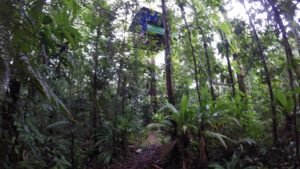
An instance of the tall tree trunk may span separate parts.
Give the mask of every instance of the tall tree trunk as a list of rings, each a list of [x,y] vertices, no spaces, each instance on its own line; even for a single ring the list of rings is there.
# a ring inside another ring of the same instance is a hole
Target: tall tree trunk
[[[7,26],[9,25],[11,13],[10,12],[12,9],[12,2],[8,0],[5,0],[0,2],[0,6],[2,6],[2,9],[7,9],[7,12],[6,10],[0,11],[0,68],[0,78],[1,76],[0,83],[0,97],[4,97],[7,89],[8,89],[9,85],[10,74],[9,63],[10,56],[9,55],[9,49],[8,51],[10,38],[9,35],[9,29]]]
[[[15,117],[18,110],[17,105],[21,88],[21,83],[15,79],[13,77],[9,82],[9,88],[7,89],[5,99],[3,104],[2,107],[3,112],[2,113],[2,139],[9,141],[11,141],[14,136],[15,140],[12,144],[12,146],[9,150],[8,155],[9,160],[12,164],[18,161],[19,159],[18,154],[16,154],[15,149],[17,147],[15,147],[18,143],[18,138],[19,134],[15,125]]]
[[[231,66],[231,64],[229,56],[230,48],[229,50],[230,46],[228,40],[226,38],[224,33],[220,31],[219,31],[221,38],[223,42],[223,44],[225,48],[225,56],[227,61],[227,65],[230,78],[230,83],[232,90],[232,96],[235,97],[235,88],[234,79],[233,72]]]
[[[164,27],[164,35],[165,55],[165,64],[166,82],[167,92],[168,100],[170,104],[175,105],[175,100],[173,84],[172,69],[171,49],[170,42],[171,44],[170,33],[170,29],[168,21],[168,16],[166,4],[166,0],[161,0],[162,8],[162,15]]]
[[[4,149],[9,150],[6,152],[4,152],[10,164],[13,164],[20,160],[20,156],[16,152],[17,147],[16,146],[18,143],[19,134],[15,125],[15,117],[18,111],[18,101],[20,93],[21,88],[21,84],[16,78],[16,74],[10,75],[10,67],[18,71],[16,64],[17,61],[15,60],[12,65],[9,65],[10,58],[12,58],[10,51],[11,42],[10,31],[9,33],[11,22],[11,18],[13,14],[13,2],[8,0],[4,0],[0,2],[1,9],[0,14],[0,64],[2,61],[3,68],[3,78],[0,83],[1,85],[2,83],[0,96],[5,98],[1,99],[1,122],[2,120],[1,129],[1,133],[0,139],[3,143]],[[0,159],[0,165],[2,165],[2,159]],[[11,138],[15,138],[14,142]]]
[[[290,87],[293,92],[295,87],[294,84],[294,80],[293,73],[290,67],[288,66],[292,66],[292,67],[297,76],[298,81],[300,81],[300,73],[298,70],[297,64],[296,64],[292,50],[290,43],[289,43],[287,34],[286,29],[283,23],[282,19],[280,15],[280,12],[278,8],[275,0],[267,0],[267,1],[272,8],[272,9],[274,16],[274,20],[276,23],[277,24],[282,36],[282,44],[284,47],[286,55],[287,64],[288,72],[290,83]],[[293,113],[294,136],[295,134],[296,151],[297,162],[298,164],[300,160],[299,143],[297,126],[297,104],[296,93],[295,95],[294,92],[292,97],[295,104],[294,106]]]
[[[269,68],[268,70],[267,62],[266,58],[264,54],[262,43],[261,43],[259,38],[254,24],[246,7],[243,0],[241,1],[244,7],[249,18],[250,25],[252,30],[253,30],[254,38],[258,47],[258,51],[260,56],[261,61],[263,65],[264,71],[266,75],[266,79],[269,93],[270,101],[270,106],[272,114],[272,129],[273,139],[273,143],[276,147],[278,144],[278,140],[277,123],[276,108],[273,90],[271,81],[269,73]]]
[[[176,102],[175,98],[173,85],[172,68],[171,46],[170,29],[168,20],[168,16],[166,4],[166,0],[161,0],[162,12],[162,16],[164,28],[164,36],[165,56],[165,67],[166,83],[168,102],[174,106],[175,106]],[[176,167],[179,161],[178,155],[179,151],[179,150],[177,143],[171,152],[170,158],[170,165]],[[176,121],[172,120],[171,121],[172,125],[173,123],[174,129],[171,135],[171,140],[175,141],[177,138],[177,125]]]

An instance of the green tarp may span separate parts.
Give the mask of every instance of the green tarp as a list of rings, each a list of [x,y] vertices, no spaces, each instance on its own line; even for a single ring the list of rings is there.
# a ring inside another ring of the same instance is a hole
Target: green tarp
[[[149,33],[151,33],[158,34],[164,36],[164,29],[161,27],[155,26],[148,24],[147,23],[147,28]]]

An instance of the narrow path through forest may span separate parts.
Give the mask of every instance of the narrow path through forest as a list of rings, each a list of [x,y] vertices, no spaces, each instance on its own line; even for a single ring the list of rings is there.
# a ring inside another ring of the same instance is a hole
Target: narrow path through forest
[[[161,145],[157,136],[156,133],[150,132],[145,141],[139,146],[137,146],[133,145],[129,146],[129,151],[128,156],[124,158],[124,159],[117,162],[116,162],[109,167],[109,169],[163,169],[158,165],[160,165],[161,149]]]
[[[160,159],[160,145],[157,145],[154,144],[150,145],[144,149],[135,149],[135,153],[132,153],[132,155],[125,159],[112,165],[109,169],[159,169],[162,167],[159,167]]]

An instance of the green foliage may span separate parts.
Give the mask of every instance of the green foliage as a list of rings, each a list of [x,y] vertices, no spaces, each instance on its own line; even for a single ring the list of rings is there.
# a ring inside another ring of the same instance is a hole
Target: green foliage
[[[41,76],[38,71],[34,70],[32,66],[29,64],[28,59],[25,55],[20,59],[22,59],[25,70],[24,70],[31,79],[37,90],[47,99],[53,104],[59,108],[64,114],[67,118],[74,122],[75,122],[75,120],[70,112],[63,103],[55,94]]]
[[[259,139],[263,138],[264,130],[264,126],[266,123],[260,119],[260,117],[257,112],[256,113],[247,102],[247,100],[238,95],[233,99],[229,98],[226,96],[219,98],[215,105],[210,108],[210,114],[213,118],[208,121],[213,128],[220,129],[224,130],[229,129],[228,134],[231,132],[239,132],[239,137],[250,137],[255,139]],[[234,138],[237,139],[239,138]]]
[[[287,113],[292,112],[292,111],[294,107],[294,102],[292,98],[291,94],[287,93],[283,93],[283,92],[279,90],[275,92],[275,96],[278,104],[279,106],[279,111],[283,113]]]
[[[163,51],[153,52],[137,48],[140,35],[128,33],[128,27],[140,1],[104,1],[66,0],[62,1],[26,0],[15,1],[3,0],[0,3],[0,125],[0,168],[37,168],[66,169],[91,168],[97,162],[101,165],[108,165],[127,156],[131,150],[128,145],[133,144],[138,147],[145,134],[143,124],[147,125],[146,129],[158,131],[168,152],[178,145],[183,162],[200,157],[200,147],[206,147],[212,168],[251,168],[252,164],[262,168],[289,167],[295,163],[288,164],[284,161],[296,161],[296,147],[294,134],[281,128],[286,119],[292,127],[295,117],[291,115],[295,107],[299,107],[299,98],[294,101],[293,94],[299,95],[299,56],[298,52],[299,26],[295,21],[297,17],[297,6],[294,1],[277,1],[273,8],[261,1],[249,1],[246,6],[249,16],[257,32],[244,17],[233,18],[228,8],[237,6],[233,1],[209,0],[176,1],[175,5],[181,3],[188,21],[186,26],[176,6],[168,4],[168,23],[171,28],[171,63],[161,63],[163,59]],[[269,73],[276,101],[279,140],[284,144],[274,149],[271,144],[272,115],[269,106],[270,100],[265,73]],[[174,88],[177,105],[166,104],[166,64],[171,64]],[[234,76],[234,84],[237,91],[235,96],[229,95],[231,85],[227,66],[220,54],[225,55],[225,47],[219,36],[220,31],[229,44],[229,58]],[[287,40],[282,43],[284,32],[275,17],[274,7],[278,8],[279,16],[284,22]],[[261,45],[269,72],[264,71],[260,54]],[[288,67],[294,76],[294,91],[290,90],[290,77],[287,72]],[[200,103],[198,103],[195,82],[196,75],[200,93]],[[292,66],[286,63],[293,54]],[[242,91],[240,82],[244,83],[246,91]],[[255,33],[258,37],[258,44],[254,43]],[[159,1],[146,0],[154,4]],[[291,46],[291,53],[287,50],[287,46]],[[199,74],[195,74],[194,63]],[[200,141],[204,135],[205,144]],[[149,123],[151,113],[153,123]],[[148,58],[155,58],[156,63]]]
[[[188,100],[187,96],[183,96],[181,100],[180,111],[179,111],[172,105],[168,103],[160,109],[160,112],[166,111],[167,113],[168,109],[171,113],[170,115],[166,115],[163,120],[162,123],[166,126],[173,128],[175,123],[176,124],[177,132],[178,137],[184,137],[188,135],[189,134],[196,134],[198,130],[197,127],[197,123],[196,108],[193,106],[189,106]]]
[[[102,164],[107,165],[111,162],[113,155],[113,144],[112,146],[113,140],[113,124],[106,122],[105,123],[104,122],[100,131],[102,132],[98,132],[96,136],[94,136],[98,138],[98,142],[94,145],[97,147],[98,147],[100,154],[98,158],[98,159]],[[91,152],[94,148],[96,147],[92,147]]]
[[[53,137],[49,137],[40,132],[36,125],[29,119],[24,122],[24,124],[16,124],[18,127],[18,132],[22,133],[19,137],[19,141],[21,142],[23,147],[22,152],[17,152],[23,154],[24,160],[15,164],[15,168],[49,168],[47,167],[54,168],[65,168],[72,167],[66,153],[68,151],[67,147],[68,143],[64,140],[60,138]]]
[[[101,126],[97,133],[94,137],[96,137],[98,141],[95,143],[94,147],[92,147],[91,151],[97,148],[100,153],[97,159],[99,163],[106,165],[110,164],[114,156],[117,156],[127,152],[123,152],[121,151],[126,151],[127,150],[123,148],[127,146],[129,137],[134,134],[139,133],[141,125],[139,121],[138,123],[135,118],[131,115],[127,114],[123,116],[118,116],[117,121],[116,119],[116,124],[110,123],[112,122],[104,122]],[[116,152],[122,152],[117,154]],[[116,127],[115,129],[114,124]]]
[[[226,161],[226,165],[225,166],[227,167],[224,167],[218,164],[214,164],[208,165],[211,167],[215,169],[234,169],[238,168],[238,166],[240,159],[235,153],[231,158],[231,161]]]
[[[222,145],[223,146],[227,149],[227,145],[226,144],[225,139],[232,140],[226,136],[222,135],[222,134],[210,131],[204,131],[204,134],[209,137],[214,138],[216,138]]]

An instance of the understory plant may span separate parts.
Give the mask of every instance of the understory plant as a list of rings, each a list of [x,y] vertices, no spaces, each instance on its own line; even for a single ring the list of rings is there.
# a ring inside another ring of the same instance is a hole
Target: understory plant
[[[229,139],[229,138],[217,132],[208,129],[201,131],[200,125],[201,119],[201,113],[196,105],[189,104],[188,96],[183,96],[181,100],[180,109],[177,109],[172,105],[168,103],[163,107],[160,110],[158,114],[154,114],[153,118],[154,117],[158,123],[150,124],[149,123],[148,128],[156,129],[157,131],[161,132],[171,139],[170,140],[169,143],[164,146],[163,150],[163,155],[167,155],[171,153],[175,149],[179,149],[180,156],[182,161],[182,168],[187,169],[191,168],[193,163],[197,160],[193,160],[193,155],[200,151],[200,156],[202,151],[197,148],[198,146],[199,148],[205,144],[204,139],[200,136],[215,138],[219,140],[222,145],[226,147],[225,139]]]
[[[130,113],[126,113],[126,114],[118,116],[115,124],[112,122],[108,121],[104,121],[101,125],[96,135],[95,136],[97,140],[95,144],[94,148],[96,148],[99,154],[98,159],[99,164],[107,165],[111,162],[114,157],[116,158],[119,157],[119,158],[128,153],[128,147],[130,139],[131,138],[133,134],[139,133],[141,126],[141,121],[138,121],[134,115]]]

